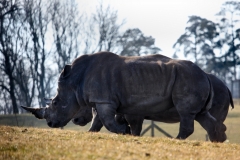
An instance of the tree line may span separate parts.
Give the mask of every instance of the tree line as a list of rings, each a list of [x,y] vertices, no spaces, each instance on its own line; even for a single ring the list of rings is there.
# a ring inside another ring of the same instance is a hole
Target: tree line
[[[97,5],[95,11],[90,15],[81,10],[81,6],[79,6],[75,0],[0,0],[0,108],[0,114],[22,113],[23,112],[19,107],[20,105],[31,106],[45,106],[43,98],[53,97],[55,93],[58,76],[63,67],[77,57],[83,54],[91,54],[100,51],[110,51],[123,56],[136,56],[159,53],[161,49],[155,45],[155,39],[151,36],[146,36],[139,28],[133,28],[124,30],[125,20],[118,19],[118,12],[110,6],[104,6],[102,2]],[[178,58],[179,54],[183,54],[186,58],[191,60],[207,72],[213,73],[226,82],[227,81],[237,79],[239,61],[240,41],[240,28],[239,24],[240,2],[234,1],[229,1],[224,3],[217,14],[215,22],[199,16],[190,16],[184,33],[178,38],[173,46],[175,50],[172,58]]]
[[[237,67],[240,63],[239,59],[240,51],[240,27],[239,23],[240,17],[240,2],[236,1],[227,1],[221,5],[220,11],[216,15],[216,22],[203,18],[199,16],[190,16],[185,31],[177,40],[173,47],[175,50],[173,57],[177,58],[179,53],[183,53],[185,57],[186,57],[192,60],[205,71],[216,75],[225,82],[237,79],[237,74],[239,77],[239,70],[237,73]]]
[[[0,3],[0,96],[0,114],[23,113],[19,105],[32,106],[45,106],[43,97],[54,97],[58,75],[65,65],[70,63],[75,58],[83,54],[89,54],[100,51],[111,51],[120,55],[130,56],[152,54],[160,53],[161,49],[155,46],[155,39],[151,36],[146,36],[137,28],[122,30],[126,20],[118,19],[118,12],[109,6],[105,6],[100,2],[96,7],[95,12],[90,15],[84,13],[74,0],[1,0]]]

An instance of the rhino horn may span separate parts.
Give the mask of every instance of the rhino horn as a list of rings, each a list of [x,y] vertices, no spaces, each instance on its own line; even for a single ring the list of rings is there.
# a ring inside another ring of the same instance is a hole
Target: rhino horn
[[[30,112],[34,115],[35,115],[36,118],[40,119],[44,119],[45,113],[45,109],[47,108],[35,108],[29,107],[21,106],[22,108]]]

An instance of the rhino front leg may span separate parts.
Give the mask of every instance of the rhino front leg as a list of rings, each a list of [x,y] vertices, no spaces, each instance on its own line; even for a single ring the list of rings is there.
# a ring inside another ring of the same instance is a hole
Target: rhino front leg
[[[111,104],[96,104],[97,116],[98,114],[99,118],[104,126],[111,132],[117,133],[120,134],[126,134],[128,132],[129,128],[126,124],[118,124],[115,120],[116,109],[117,107],[115,105]]]
[[[103,125],[95,109],[93,107],[92,110],[92,114],[93,116],[90,129],[88,130],[91,132],[99,132],[103,126]]]
[[[143,116],[129,115],[125,115],[125,118],[130,126],[131,130],[131,134],[135,136],[140,136],[140,134],[142,130],[142,126],[144,119],[144,117]]]

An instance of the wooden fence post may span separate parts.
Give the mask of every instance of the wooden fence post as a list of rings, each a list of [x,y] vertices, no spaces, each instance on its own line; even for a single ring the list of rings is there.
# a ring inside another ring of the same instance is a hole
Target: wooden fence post
[[[151,121],[151,136],[154,137],[154,123],[155,122]]]
[[[173,138],[170,134],[165,131],[155,124],[154,121],[151,121],[150,127],[149,125],[145,130],[142,131],[141,136],[145,134],[147,131],[151,129],[151,136],[154,137],[154,128],[155,128],[160,132],[164,134],[166,136],[170,138]]]

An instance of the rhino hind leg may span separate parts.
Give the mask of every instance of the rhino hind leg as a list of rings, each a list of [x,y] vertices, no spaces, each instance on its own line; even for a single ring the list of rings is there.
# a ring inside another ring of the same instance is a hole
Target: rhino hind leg
[[[175,138],[180,139],[185,139],[191,135],[194,131],[194,115],[189,114],[187,115],[181,114],[180,117],[180,127],[178,136]]]
[[[196,117],[196,121],[198,121],[202,127],[206,130],[209,136],[209,139],[213,142],[224,142],[227,138],[226,133],[225,135],[226,127],[223,123],[223,122],[216,120],[209,112],[205,112],[207,113],[199,114]]]

